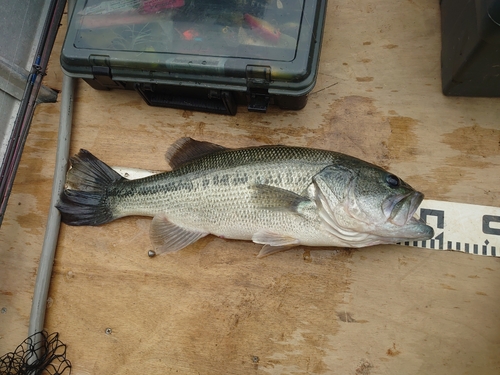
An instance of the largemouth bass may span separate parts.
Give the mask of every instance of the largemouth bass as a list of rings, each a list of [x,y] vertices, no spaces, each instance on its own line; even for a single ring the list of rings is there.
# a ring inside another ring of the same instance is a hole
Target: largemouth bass
[[[125,216],[140,215],[153,217],[150,234],[156,253],[175,252],[210,234],[229,239],[248,240],[265,245],[257,256],[261,257],[300,245],[330,247],[360,247],[414,240],[427,240],[434,236],[433,228],[413,216],[424,196],[396,176],[377,166],[344,154],[324,150],[283,146],[264,146],[236,149],[230,149],[211,143],[182,138],[169,149],[166,156],[173,170],[134,180],[128,180],[84,149],[72,159],[66,186],[57,207],[61,213],[63,222],[70,225],[100,225]]]

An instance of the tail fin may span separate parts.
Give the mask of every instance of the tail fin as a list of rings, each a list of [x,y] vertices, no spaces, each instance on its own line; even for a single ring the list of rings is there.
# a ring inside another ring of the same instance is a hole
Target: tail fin
[[[106,223],[115,219],[108,198],[108,189],[118,181],[125,179],[103,162],[98,159],[89,152],[82,149],[78,154],[70,159],[71,167],[67,174],[66,187],[60,196],[60,200],[56,206],[60,212],[64,223],[77,226],[88,225],[94,226]]]

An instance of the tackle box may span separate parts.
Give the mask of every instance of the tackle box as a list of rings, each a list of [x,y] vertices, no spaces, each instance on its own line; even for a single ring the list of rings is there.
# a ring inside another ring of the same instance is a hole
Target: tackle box
[[[301,109],[307,104],[307,94],[315,87],[326,9],[326,0],[81,0],[76,3],[61,54],[62,69],[71,77],[82,78],[95,89],[132,89],[137,91],[149,105],[195,110],[234,115],[238,105],[246,105],[249,111],[265,112],[269,104],[274,104],[283,109]]]

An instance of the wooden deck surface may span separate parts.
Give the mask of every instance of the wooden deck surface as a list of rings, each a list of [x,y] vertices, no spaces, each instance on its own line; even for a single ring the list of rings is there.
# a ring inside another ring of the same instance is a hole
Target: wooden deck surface
[[[500,370],[500,259],[457,253],[396,246],[379,246],[358,250],[300,248],[261,259],[255,257],[261,246],[248,242],[224,240],[210,236],[175,254],[148,258],[150,218],[129,217],[100,227],[62,227],[51,284],[46,323],[48,332],[59,332],[73,366],[73,374],[362,374],[498,374]],[[187,136],[235,147],[277,143],[329,149],[347,153],[390,169],[432,199],[496,206],[500,206],[500,98],[448,98],[441,94],[439,1],[431,0],[333,0],[329,2],[318,81],[305,109],[297,112],[271,108],[267,114],[248,113],[243,107],[235,117],[148,107],[135,92],[94,90],[81,81],[76,87],[71,154],[84,147],[109,164],[157,170],[167,168],[163,153],[178,137]],[[60,103],[41,105],[37,108],[0,235],[0,355],[13,350],[27,336],[31,300],[48,211],[54,163]],[[45,85],[61,88],[59,54],[66,25],[62,25]]]

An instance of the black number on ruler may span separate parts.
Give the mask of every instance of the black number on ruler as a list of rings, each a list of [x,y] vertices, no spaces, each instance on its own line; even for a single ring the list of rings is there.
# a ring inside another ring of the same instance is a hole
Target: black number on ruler
[[[483,222],[482,229],[484,234],[500,235],[500,228],[493,228],[491,227],[491,223],[500,223],[500,216],[487,215],[483,215]]]
[[[420,215],[421,219],[427,222],[427,216],[435,216],[437,219],[437,229],[444,229],[444,211],[440,210],[428,209],[421,208]],[[444,232],[442,232],[433,239],[430,240],[430,248],[435,249],[435,240],[439,241],[439,249],[443,249],[444,239]],[[422,247],[427,247],[426,244],[427,241],[422,241]]]
[[[500,235],[500,228],[493,228],[491,227],[491,223],[500,223],[500,216],[488,215],[484,215],[482,221],[483,222],[482,229],[484,234],[499,235]],[[495,246],[491,246],[491,254],[492,256],[496,256],[496,248]],[[487,254],[486,249],[487,251],[487,246],[483,246],[483,254]],[[484,242],[488,245],[488,239]]]

